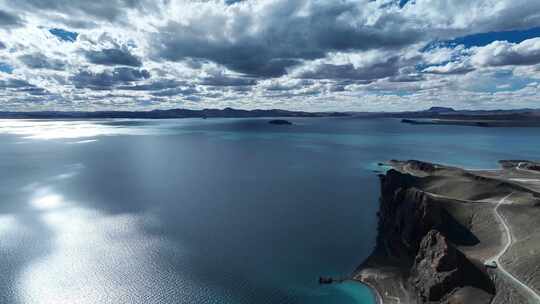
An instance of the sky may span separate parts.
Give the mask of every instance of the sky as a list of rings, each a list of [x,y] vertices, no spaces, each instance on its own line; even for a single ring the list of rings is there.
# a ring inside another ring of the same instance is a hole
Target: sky
[[[280,109],[314,111],[386,111],[419,110],[435,106],[446,106],[462,109],[540,108],[540,1],[532,0],[219,0],[0,0],[0,110],[19,111],[51,110],[80,111],[109,110],[142,110],[180,108],[200,109],[205,108]]]

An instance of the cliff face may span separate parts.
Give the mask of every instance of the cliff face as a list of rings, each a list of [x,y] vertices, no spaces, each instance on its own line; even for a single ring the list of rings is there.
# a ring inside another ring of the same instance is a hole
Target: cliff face
[[[418,179],[410,175],[400,173],[394,170],[390,170],[386,175],[381,175],[381,193],[379,217],[379,242],[383,244],[391,256],[410,259],[412,261],[416,253],[421,240],[429,231],[441,224],[441,212],[440,207],[436,204],[432,204],[431,199],[422,191],[414,187]]]
[[[381,183],[381,195],[380,204],[377,253],[386,255],[389,260],[400,261],[407,274],[407,288],[417,299],[418,303],[460,303],[454,299],[461,289],[472,290],[479,290],[484,294],[494,294],[493,284],[489,278],[449,241],[444,232],[448,230],[448,226],[456,223],[448,221],[448,213],[435,195],[431,195],[419,189],[420,178],[416,177],[393,170],[389,170],[386,175],[380,175]]]
[[[464,255],[451,245],[441,233],[436,230],[431,230],[423,239],[421,243],[411,271],[411,275],[410,280],[412,285],[417,292],[421,302],[440,301],[444,296],[452,291],[457,287],[461,286],[464,279],[464,273],[462,265],[465,259]]]

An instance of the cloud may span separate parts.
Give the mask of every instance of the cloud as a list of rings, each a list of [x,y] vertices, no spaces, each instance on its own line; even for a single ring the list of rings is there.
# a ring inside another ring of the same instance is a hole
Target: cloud
[[[408,19],[412,19],[424,24],[426,29],[433,35],[438,38],[454,38],[471,34],[524,29],[536,27],[540,26],[540,2],[532,0],[478,0],[474,1],[460,0],[443,0],[439,1],[427,0],[419,0],[408,3],[403,9],[403,14]]]
[[[130,86],[122,86],[117,88],[123,90],[146,91],[155,91],[167,89],[175,88],[182,85],[186,85],[187,82],[175,80],[176,79],[161,79],[159,80],[155,80],[149,83],[139,84],[134,85]]]
[[[484,47],[477,48],[472,60],[473,63],[479,66],[498,66],[521,65],[532,65],[540,63],[540,38],[532,38],[519,43],[511,43],[504,41],[496,41]]]
[[[218,86],[250,86],[256,84],[256,80],[251,78],[241,77],[234,77],[226,75],[222,73],[217,73],[206,77],[202,78],[200,83],[203,85]]]
[[[443,65],[431,66],[423,70],[423,72],[428,73],[445,75],[460,74],[465,74],[475,70],[476,69],[472,66],[471,66],[469,62],[449,62]]]
[[[32,87],[34,86],[24,80],[13,78],[7,78],[9,79],[0,80],[0,88],[9,89],[16,89],[28,87]]]
[[[61,70],[65,67],[65,63],[61,60],[57,59],[49,58],[44,55],[40,53],[35,53],[31,54],[27,54],[19,56],[18,59],[22,62],[28,67],[34,69],[42,69]]]
[[[125,67],[121,67],[111,70],[107,70],[96,73],[86,70],[80,71],[75,75],[71,77],[71,80],[77,88],[89,88],[95,90],[106,90],[118,85],[130,83],[150,78],[150,73],[144,69],[136,69]]]
[[[193,94],[201,93],[195,88],[193,87],[177,87],[175,88],[165,89],[160,91],[152,92],[151,95],[156,96],[193,96]]]
[[[12,93],[18,93],[31,95],[36,96],[40,96],[48,94],[48,91],[42,88],[32,84],[24,80],[20,79],[12,78],[7,78],[9,79],[0,80],[0,89],[8,91]]]
[[[105,21],[112,22],[118,21],[126,16],[126,13],[133,9],[142,10],[141,11],[155,9],[156,5],[153,1],[137,0],[94,0],[90,2],[85,0],[26,0],[22,1],[18,0],[6,0],[7,5],[11,7],[31,11],[56,12],[71,15],[72,18],[78,18],[82,16],[90,17]]]
[[[425,76],[419,73],[410,73],[408,74],[402,74],[395,76],[390,77],[389,80],[391,82],[416,82],[425,80]]]
[[[301,89],[305,87],[310,86],[314,84],[314,80],[302,79],[292,79],[284,77],[285,78],[281,78],[273,79],[261,82],[260,85],[261,88],[267,91],[289,91]]]
[[[366,50],[380,48],[399,48],[417,41],[423,35],[420,30],[407,28],[407,21],[396,14],[382,17],[370,23],[368,19],[370,10],[376,9],[374,4],[367,1],[357,4],[347,1],[333,2],[286,1],[272,1],[242,2],[230,7],[221,7],[214,5],[186,5],[185,9],[192,13],[184,22],[170,21],[153,34],[154,55],[167,60],[178,61],[188,58],[203,58],[221,64],[234,71],[257,76],[279,76],[285,74],[288,68],[299,64],[303,60],[310,60],[324,57],[329,51]]]
[[[18,27],[23,25],[23,20],[19,17],[18,16],[4,10],[0,9],[0,27],[8,27],[6,28],[14,27]]]
[[[116,65],[120,65],[136,67],[141,67],[142,63],[140,59],[132,54],[130,52],[125,46],[121,48],[116,48],[104,49],[97,51],[89,51],[85,52],[85,56],[88,61],[95,64],[112,66]]]
[[[387,60],[382,62],[378,62],[368,66],[355,67],[352,63],[342,64],[333,64],[321,63],[294,76],[301,78],[314,79],[342,79],[361,80],[368,81],[376,79],[388,77],[396,75],[398,71],[397,58],[390,58]]]
[[[397,76],[405,72],[401,71],[403,67],[410,65],[412,60],[417,60],[413,55],[412,59],[405,52],[397,51],[390,51],[370,50],[370,51],[339,53],[331,53],[326,58],[312,61],[292,70],[290,74],[293,78],[308,79],[356,80],[365,83],[379,79]]]
[[[5,100],[0,109],[84,107],[91,109],[149,109],[153,107],[259,107],[316,110],[354,110],[422,107],[426,105],[458,103],[468,106],[484,106],[503,101],[501,90],[526,103],[533,103],[534,83],[540,79],[540,38],[525,39],[534,36],[540,24],[540,2],[531,0],[424,0],[408,1],[386,0],[295,1],[279,0],[94,0],[0,0],[0,99]],[[515,33],[510,42],[495,40],[509,35]],[[482,35],[482,44],[471,41]],[[493,30],[507,34],[492,35]]]

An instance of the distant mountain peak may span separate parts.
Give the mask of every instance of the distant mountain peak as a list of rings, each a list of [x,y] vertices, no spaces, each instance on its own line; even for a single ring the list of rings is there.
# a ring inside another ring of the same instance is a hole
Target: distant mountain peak
[[[427,112],[455,112],[455,110],[453,108],[449,107],[439,107],[435,106],[428,109]]]

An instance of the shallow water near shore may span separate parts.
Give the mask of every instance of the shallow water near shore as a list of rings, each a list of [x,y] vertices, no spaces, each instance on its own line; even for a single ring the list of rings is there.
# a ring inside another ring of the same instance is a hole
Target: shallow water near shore
[[[318,276],[346,277],[369,255],[375,243],[379,188],[377,163],[389,159],[419,159],[474,168],[496,168],[499,159],[536,159],[540,153],[540,134],[536,128],[487,128],[452,126],[407,125],[393,119],[293,118],[293,125],[269,125],[266,119],[212,119],[56,121],[0,120],[0,167],[3,177],[0,183],[0,303],[259,303],[324,304],[374,303],[373,295],[366,286],[354,283],[318,285]]]

